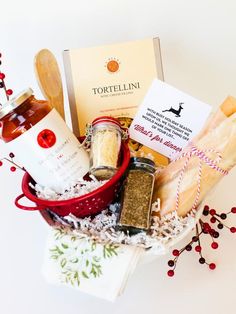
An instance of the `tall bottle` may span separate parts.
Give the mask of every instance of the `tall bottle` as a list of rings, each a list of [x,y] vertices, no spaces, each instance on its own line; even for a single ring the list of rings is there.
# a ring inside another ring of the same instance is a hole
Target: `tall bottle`
[[[0,111],[0,121],[1,127],[0,132],[1,138],[6,144],[8,151],[13,152],[17,159],[24,167],[36,182],[43,186],[49,187],[61,194],[65,188],[85,175],[89,170],[89,156],[56,110],[51,107],[48,101],[35,99],[32,89],[25,90],[12,99],[3,106]]]

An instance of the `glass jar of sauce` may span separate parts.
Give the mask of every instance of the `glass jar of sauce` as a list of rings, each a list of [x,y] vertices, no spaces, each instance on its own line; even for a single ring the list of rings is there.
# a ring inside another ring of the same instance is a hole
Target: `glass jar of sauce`
[[[38,184],[51,188],[58,193],[62,193],[64,189],[75,182],[89,171],[89,158],[87,153],[81,146],[77,139],[67,126],[56,110],[51,107],[48,101],[35,99],[32,89],[30,88],[22,92],[5,104],[0,110],[0,137],[6,144],[8,151],[13,152],[17,159],[24,167]]]
[[[117,119],[107,116],[103,116],[96,119],[92,122],[92,135],[91,139],[90,162],[90,172],[98,178],[101,179],[108,179],[113,176],[117,169],[118,162],[121,143],[122,132],[120,123]]]

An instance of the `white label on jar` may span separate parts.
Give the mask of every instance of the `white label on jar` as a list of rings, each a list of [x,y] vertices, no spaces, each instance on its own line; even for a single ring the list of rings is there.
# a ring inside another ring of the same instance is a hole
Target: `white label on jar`
[[[55,109],[52,109],[46,116],[35,125],[17,138],[6,144],[9,151],[13,152],[23,166],[36,182],[43,186],[47,186],[60,193],[69,185],[85,175],[89,170],[89,159],[88,155],[75,136],[67,126],[64,121]]]

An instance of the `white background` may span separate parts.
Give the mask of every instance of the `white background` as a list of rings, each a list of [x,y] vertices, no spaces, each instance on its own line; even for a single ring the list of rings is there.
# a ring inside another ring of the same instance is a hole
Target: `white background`
[[[217,107],[228,94],[236,96],[236,42],[235,38],[236,28],[236,4],[234,0],[190,0],[186,1],[156,0],[135,1],[131,0],[101,0],[51,1],[47,0],[33,1],[4,1],[0,0],[0,50],[3,54],[3,65],[1,69],[7,73],[6,84],[17,92],[29,86],[33,88],[38,98],[42,98],[37,85],[33,69],[33,59],[36,52],[45,47],[50,49],[55,53],[62,68],[61,50],[68,48],[84,47],[156,36],[160,36],[161,42],[165,81],[207,103]],[[40,272],[48,228],[37,213],[23,212],[14,207],[13,200],[20,192],[21,173],[14,174],[9,171],[10,165],[5,164],[0,170],[0,203],[1,217],[0,240],[0,303],[1,313],[11,314],[52,313],[62,314],[83,313],[160,313],[201,313],[228,314],[235,313],[236,252],[235,247],[235,236],[224,230],[219,241],[220,249],[214,253],[206,242],[205,254],[207,258],[217,263],[217,269],[213,272],[198,264],[196,253],[185,254],[178,265],[175,278],[171,279],[166,277],[168,255],[147,265],[139,266],[129,282],[125,293],[114,304],[79,293],[72,289],[51,286],[46,283]],[[236,171],[233,171],[216,189],[212,204],[216,208],[229,210],[236,202],[235,189]],[[236,224],[236,217],[231,217],[229,224]]]

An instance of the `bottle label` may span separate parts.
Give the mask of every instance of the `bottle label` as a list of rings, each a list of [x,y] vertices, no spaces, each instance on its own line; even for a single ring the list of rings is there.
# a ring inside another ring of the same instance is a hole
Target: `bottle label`
[[[51,188],[57,192],[61,193],[68,186],[72,184],[80,178],[84,176],[89,170],[89,159],[88,154],[80,144],[76,137],[67,126],[64,121],[55,109],[52,109],[46,116],[30,129],[12,141],[7,143],[7,149],[15,154],[16,157],[26,170],[38,184]]]

